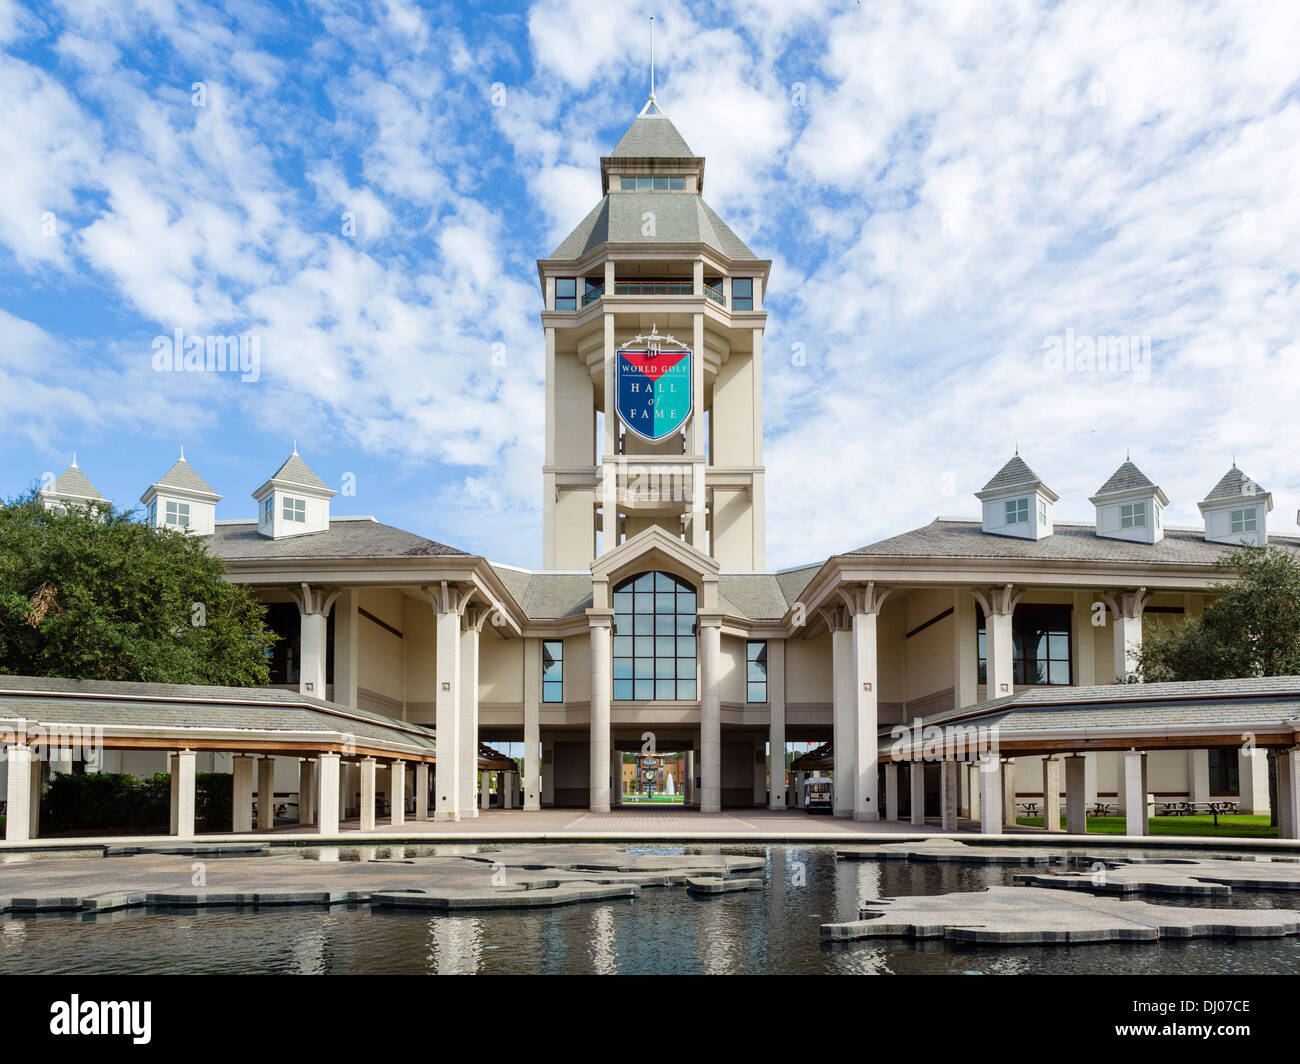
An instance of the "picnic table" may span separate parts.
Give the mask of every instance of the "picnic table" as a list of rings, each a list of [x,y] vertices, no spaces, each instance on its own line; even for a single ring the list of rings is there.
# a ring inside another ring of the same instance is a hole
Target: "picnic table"
[[[1112,804],[1098,801],[1094,805],[1089,815],[1096,817],[1106,817],[1111,815]]]
[[[1038,803],[1033,801],[1025,801],[1018,804],[1024,809],[1026,817],[1033,817],[1037,815]]]

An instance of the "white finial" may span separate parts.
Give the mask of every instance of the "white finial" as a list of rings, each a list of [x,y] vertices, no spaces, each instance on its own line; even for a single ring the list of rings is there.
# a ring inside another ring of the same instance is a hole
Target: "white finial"
[[[654,40],[654,17],[650,16],[650,23],[651,50],[650,71],[650,97],[652,101],[655,96],[655,63]]]
[[[77,453],[74,449],[71,466],[73,468],[77,468]]]
[[[184,447],[182,443],[180,446],[180,460],[183,461],[185,460],[184,451]]]
[[[294,456],[298,455],[298,452],[296,440],[295,438],[293,445],[293,454]]]

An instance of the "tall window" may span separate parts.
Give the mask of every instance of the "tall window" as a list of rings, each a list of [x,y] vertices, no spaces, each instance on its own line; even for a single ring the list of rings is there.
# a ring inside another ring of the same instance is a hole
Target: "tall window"
[[[1017,499],[1005,502],[1005,524],[1028,523],[1028,498]]]
[[[557,278],[555,282],[555,310],[577,310],[576,278]]]
[[[643,573],[622,583],[614,589],[613,696],[615,700],[692,700],[697,697],[696,630],[696,593],[690,584],[666,572]]]
[[[1257,530],[1256,510],[1252,508],[1230,511],[1230,532],[1237,533]]]
[[[1209,790],[1212,795],[1240,794],[1239,762],[1237,748],[1213,748],[1208,751],[1209,759]]]
[[[1013,683],[1017,685],[1068,685],[1071,681],[1071,610],[1069,606],[1021,605],[1013,613],[1012,632]],[[985,619],[982,609],[977,606],[978,644],[978,682],[987,684],[987,640]]]
[[[559,640],[544,640],[542,644],[542,702],[547,703],[558,703],[563,701],[563,642]]]
[[[1146,526],[1146,507],[1144,503],[1122,504],[1120,509],[1121,523],[1121,528],[1140,528]]]
[[[767,641],[748,641],[746,645],[747,671],[747,703],[764,703],[768,702],[767,677]]]
[[[732,310],[753,310],[753,278],[732,278]]]

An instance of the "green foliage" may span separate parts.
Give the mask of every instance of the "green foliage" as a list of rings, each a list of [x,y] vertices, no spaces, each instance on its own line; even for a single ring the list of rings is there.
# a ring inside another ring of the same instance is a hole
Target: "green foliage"
[[[107,506],[56,513],[46,510],[34,491],[0,506],[0,673],[91,679],[244,686],[268,683],[267,651],[277,637],[264,623],[265,609],[245,587],[225,581],[223,562],[204,551],[203,538],[168,529],[151,527]]]
[[[1244,546],[1234,550],[1220,563],[1220,570],[1237,575],[1237,581],[1216,586],[1217,597],[1207,606],[1202,619],[1191,618],[1179,626],[1155,625],[1145,633],[1138,664],[1143,682],[1204,680],[1300,674],[1300,565],[1292,551],[1276,547]]]
[[[110,831],[137,833],[165,832],[169,828],[171,775],[167,772],[140,777],[127,774],[55,774],[42,800],[41,829],[43,833]],[[196,831],[228,831],[232,828],[233,780],[231,773],[196,773]]]

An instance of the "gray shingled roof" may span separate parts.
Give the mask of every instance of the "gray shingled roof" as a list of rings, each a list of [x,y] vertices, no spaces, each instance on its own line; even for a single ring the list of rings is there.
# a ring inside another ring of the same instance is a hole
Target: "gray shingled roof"
[[[310,487],[329,491],[328,487],[295,451],[269,479],[279,479]]]
[[[983,492],[1038,482],[1040,479],[1017,454],[1006,463],[984,487]]]
[[[1131,461],[1126,459],[1110,478],[1095,492],[1097,496],[1128,491],[1140,488],[1154,488],[1155,486]]]
[[[1231,547],[1207,542],[1201,532],[1166,528],[1163,540],[1155,544],[1138,543],[1098,536],[1094,525],[1054,523],[1054,534],[1039,540],[1030,540],[984,533],[980,523],[939,519],[928,525],[848,552],[851,556],[976,558],[1114,562],[1129,561],[1161,565],[1214,565]],[[1300,540],[1270,536],[1270,544],[1300,551]]]
[[[614,158],[661,158],[694,159],[695,155],[668,118],[661,114],[642,114],[637,117],[611,153]]]
[[[960,719],[963,724],[998,726],[1000,736],[1011,738],[1021,732],[1091,729],[1235,724],[1241,722],[1280,722],[1300,717],[1300,677],[1272,677],[1154,684],[1117,684],[1080,687],[1031,687],[1011,696],[960,709],[948,709],[924,718],[924,725],[939,724]],[[879,749],[888,750],[894,740],[882,737]]]
[[[434,731],[416,724],[395,721],[377,713],[345,707],[294,692],[270,688],[242,688],[5,676],[0,676],[0,718],[29,720],[47,724],[79,724],[109,728],[117,726],[234,730],[344,733],[430,751],[434,749]],[[45,692],[44,696],[19,695],[20,691]]]
[[[666,243],[703,244],[734,260],[757,260],[755,255],[699,196],[691,192],[620,192],[606,195],[549,257],[556,259],[578,259],[605,243],[632,243],[661,244]],[[646,211],[654,215],[654,235],[644,233]]]
[[[72,465],[54,481],[52,493],[72,497],[108,501],[76,465]]]
[[[184,458],[180,458],[171,468],[157,483],[158,487],[168,486],[190,491],[217,495],[210,485],[202,478]]]
[[[799,568],[781,572],[776,575],[776,579],[787,603],[787,607],[795,603],[804,589],[822,567],[823,563],[814,563]]]
[[[1208,502],[1240,498],[1266,494],[1266,490],[1248,477],[1235,465],[1223,476],[1203,501]]]
[[[522,597],[515,596],[527,616],[531,618],[553,619],[580,616],[592,605],[592,579],[589,573],[531,573],[529,577],[527,589]]]
[[[466,552],[369,519],[339,519],[335,518],[326,531],[273,540],[258,533],[257,522],[218,523],[212,536],[205,543],[210,552],[226,561],[281,558],[392,558],[416,556],[469,556]]]
[[[736,615],[751,620],[769,620],[782,618],[789,607],[776,575],[768,573],[725,573],[719,575],[719,595],[733,606]]]

